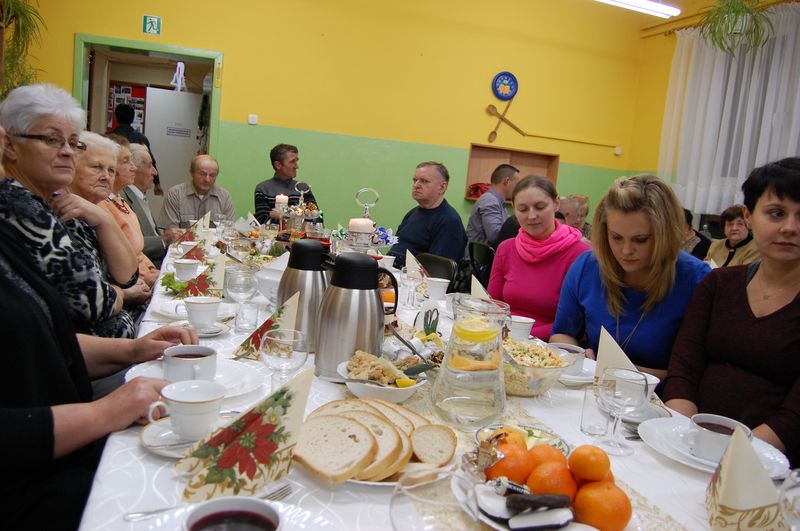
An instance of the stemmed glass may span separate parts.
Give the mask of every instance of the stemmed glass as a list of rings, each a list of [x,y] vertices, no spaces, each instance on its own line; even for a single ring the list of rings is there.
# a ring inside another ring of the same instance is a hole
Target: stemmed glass
[[[243,321],[242,310],[242,303],[246,302],[256,293],[258,286],[257,280],[254,273],[251,269],[242,267],[243,268],[233,268],[226,271],[225,280],[225,286],[227,295],[237,302],[236,329],[237,332],[244,332],[249,330]]]
[[[800,467],[790,472],[780,488],[779,506],[781,514],[785,523],[791,531],[795,531],[800,530]]]
[[[619,438],[618,432],[621,416],[635,410],[646,402],[648,395],[647,377],[644,373],[630,369],[616,368],[605,368],[598,384],[600,395],[601,403],[607,408],[614,418],[613,430],[610,438],[600,441],[600,446],[608,453],[612,455],[629,455],[633,454],[633,449]]]
[[[405,267],[402,270],[402,277],[407,290],[405,306],[413,308],[415,305],[417,288],[422,281],[422,275],[419,269],[415,268]]]
[[[272,377],[272,390],[276,390],[290,380],[293,373],[304,365],[308,354],[306,338],[303,332],[290,329],[274,329],[265,333],[261,346],[262,357],[265,363],[273,372]]]

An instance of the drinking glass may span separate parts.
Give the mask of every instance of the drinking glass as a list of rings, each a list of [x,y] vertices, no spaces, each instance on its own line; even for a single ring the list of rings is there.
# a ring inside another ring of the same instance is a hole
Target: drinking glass
[[[217,213],[212,216],[212,219],[214,223],[216,228],[219,228],[222,223],[227,220],[227,219],[224,213]]]
[[[646,375],[641,372],[629,369],[617,368],[605,368],[598,384],[600,395],[601,405],[606,407],[614,418],[614,422],[611,437],[600,441],[600,446],[608,453],[612,455],[629,455],[633,454],[633,449],[620,438],[618,433],[620,421],[623,414],[632,412],[645,403],[648,396],[648,388]]]
[[[422,275],[419,269],[415,268],[405,267],[402,270],[402,274],[403,282],[407,291],[406,297],[405,306],[413,308],[415,305],[417,288],[422,281]]]
[[[237,302],[237,324],[243,319],[240,314],[242,310],[242,303],[246,302],[256,293],[258,286],[257,280],[253,271],[248,268],[237,268],[226,271],[225,286],[227,295]],[[236,332],[246,332],[246,329],[241,330],[237,327]]]
[[[237,238],[228,243],[228,253],[243,263],[249,255],[252,248],[252,244],[250,240],[245,238]]]
[[[267,332],[264,336],[261,346],[261,350],[264,362],[273,371],[272,380],[272,390],[276,390],[290,380],[293,373],[303,366],[308,355],[306,336],[303,332],[290,329],[275,329]]]
[[[780,488],[779,505],[780,511],[784,521],[791,531],[796,531],[800,530],[800,467],[790,472]]]

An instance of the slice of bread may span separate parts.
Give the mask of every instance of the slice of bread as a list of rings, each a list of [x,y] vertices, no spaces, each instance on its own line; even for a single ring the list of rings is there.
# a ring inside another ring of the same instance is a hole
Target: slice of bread
[[[384,470],[395,462],[403,447],[398,431],[385,417],[363,411],[350,410],[341,412],[340,415],[358,421],[370,430],[378,445],[378,451],[370,464],[354,477],[359,480],[367,480],[373,476],[380,475]]]
[[[371,413],[381,415],[380,411],[371,405],[362,400],[356,399],[340,399],[325,404],[312,411],[309,417],[324,415],[337,415],[344,411],[365,411]]]
[[[377,398],[364,399],[372,405],[376,407],[380,404],[393,409],[406,418],[417,428],[424,425],[431,424],[427,419],[403,406]]]
[[[417,459],[422,462],[442,466],[451,461],[455,452],[457,445],[457,438],[452,429],[443,425],[433,424],[429,424],[415,429],[411,436],[412,448]]]
[[[367,479],[370,481],[381,481],[404,469],[409,462],[413,454],[410,438],[403,431],[398,429],[397,432],[402,444],[401,449],[395,462],[391,464],[384,471]]]
[[[334,415],[320,415],[307,419],[304,423],[294,451],[293,459],[301,463],[314,474],[331,483],[339,483],[354,477],[371,463],[378,451],[378,444],[368,428],[356,420]]]
[[[390,406],[389,403],[382,400],[371,398],[366,398],[359,401],[378,411],[387,418],[401,431],[410,436],[414,429],[414,425],[408,418],[403,415],[396,409]]]

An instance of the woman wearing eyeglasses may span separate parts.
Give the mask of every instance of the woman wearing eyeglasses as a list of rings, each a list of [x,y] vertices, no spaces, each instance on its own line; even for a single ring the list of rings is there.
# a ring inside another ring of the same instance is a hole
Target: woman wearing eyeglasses
[[[723,267],[748,264],[758,260],[760,256],[745,218],[745,209],[743,205],[733,205],[722,212],[720,216],[726,238],[718,240],[714,240],[711,244],[705,259],[711,261],[719,267]]]
[[[134,324],[122,318],[109,328],[102,325],[121,311],[123,302],[122,288],[134,285],[138,277],[136,257],[118,225],[106,211],[66,189],[74,178],[77,159],[85,148],[78,135],[85,122],[85,113],[68,93],[52,85],[39,84],[16,88],[0,105],[0,124],[7,132],[3,161],[8,178],[0,181],[0,221],[13,229],[43,274],[64,296],[78,330],[95,334],[117,337],[134,337]],[[100,249],[107,271],[99,269],[89,248]]]

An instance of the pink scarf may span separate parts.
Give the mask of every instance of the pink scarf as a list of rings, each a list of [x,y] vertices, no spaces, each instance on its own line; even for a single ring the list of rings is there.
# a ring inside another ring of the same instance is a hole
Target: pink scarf
[[[571,246],[575,243],[581,241],[582,235],[579,230],[567,225],[562,224],[555,220],[555,231],[549,235],[546,239],[538,240],[529,235],[523,228],[520,228],[515,240],[515,246],[517,251],[523,260],[530,263],[535,263],[543,260]]]

